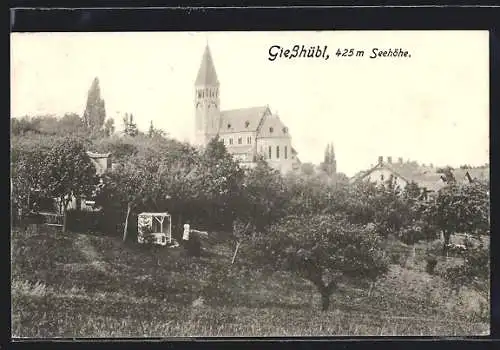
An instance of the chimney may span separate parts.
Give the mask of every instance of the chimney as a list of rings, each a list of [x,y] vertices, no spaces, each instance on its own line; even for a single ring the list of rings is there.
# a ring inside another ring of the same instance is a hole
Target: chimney
[[[383,162],[383,156],[379,156],[378,159],[378,165],[381,165]]]
[[[403,164],[403,158],[401,157],[398,158],[399,164]]]
[[[387,158],[387,162],[388,164],[392,164],[392,157],[388,156]]]

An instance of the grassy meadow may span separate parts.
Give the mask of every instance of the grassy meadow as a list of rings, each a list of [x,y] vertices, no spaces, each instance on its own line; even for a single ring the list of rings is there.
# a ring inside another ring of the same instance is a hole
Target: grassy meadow
[[[456,294],[441,277],[428,275],[418,249],[414,255],[410,253],[392,264],[389,273],[375,284],[371,291],[347,286],[332,296],[332,306],[329,312],[320,312],[320,297],[311,284],[290,273],[278,271],[272,273],[254,269],[244,259],[247,246],[242,245],[234,266],[230,264],[235,242],[221,234],[203,244],[205,251],[201,258],[193,258],[185,255],[183,248],[165,248],[140,246],[133,243],[125,244],[117,237],[70,233],[65,234],[42,227],[38,232],[13,230],[12,235],[12,334],[14,338],[37,337],[129,337],[296,336],[431,336],[485,335],[489,333],[489,310],[483,309],[490,304],[473,291],[464,288]]]

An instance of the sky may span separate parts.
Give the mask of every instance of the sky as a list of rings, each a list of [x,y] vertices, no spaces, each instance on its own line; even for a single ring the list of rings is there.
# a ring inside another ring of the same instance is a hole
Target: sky
[[[150,122],[182,141],[191,141],[194,135],[194,83],[205,46],[209,44],[220,83],[221,110],[268,105],[288,127],[295,148],[302,162],[321,163],[327,143],[334,143],[338,171],[350,176],[375,164],[379,156],[409,159],[425,164],[458,166],[462,164],[481,165],[489,161],[489,47],[487,31],[306,31],[302,32],[198,32],[44,33],[11,33],[11,117],[46,114],[83,113],[89,88],[94,78],[98,76],[108,118],[113,116],[117,129],[121,128],[123,113],[133,113],[139,128],[146,131]],[[269,48],[274,45],[289,48],[298,45],[327,47],[329,59],[298,58],[269,60]],[[405,58],[369,58],[373,49],[402,48],[412,56]],[[336,50],[351,49],[365,51],[364,56],[336,57]]]

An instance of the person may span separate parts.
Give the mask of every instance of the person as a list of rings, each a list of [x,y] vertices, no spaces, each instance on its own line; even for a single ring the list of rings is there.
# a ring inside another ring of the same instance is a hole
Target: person
[[[208,236],[208,232],[194,229],[191,228],[189,222],[183,225],[184,230],[182,239],[185,247],[191,255],[196,256],[201,256],[201,243],[198,235],[191,236],[191,233],[203,234]]]

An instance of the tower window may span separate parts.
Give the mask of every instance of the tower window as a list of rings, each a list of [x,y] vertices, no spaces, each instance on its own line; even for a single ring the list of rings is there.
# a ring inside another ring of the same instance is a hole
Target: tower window
[[[245,127],[248,128],[249,124],[249,121],[246,121],[245,123]]]
[[[251,136],[248,136],[247,139],[247,144],[251,144],[252,139]]]
[[[380,179],[382,181],[384,181],[384,176],[385,175],[381,174]]]
[[[238,140],[238,144],[242,144],[242,137],[239,137]]]
[[[283,127],[282,131],[283,131],[284,134],[287,134],[288,130],[287,127]]]
[[[233,139],[231,138],[229,138],[229,144],[232,145],[233,143]]]
[[[272,148],[270,145],[268,148],[268,158],[271,159],[272,155]]]
[[[269,130],[271,134],[274,130],[273,127],[270,127]]]
[[[229,129],[231,128],[231,124],[228,123],[227,126],[228,130]]]
[[[287,159],[287,146],[284,146],[284,158]]]
[[[280,151],[279,146],[276,146],[276,158],[279,159],[280,155]]]

